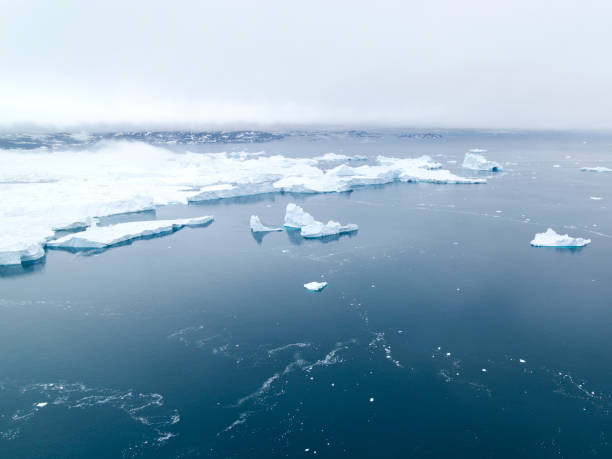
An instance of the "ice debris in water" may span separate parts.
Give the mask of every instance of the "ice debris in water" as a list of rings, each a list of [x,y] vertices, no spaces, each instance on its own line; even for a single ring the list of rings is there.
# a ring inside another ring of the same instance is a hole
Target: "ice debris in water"
[[[490,161],[486,159],[483,155],[476,153],[485,151],[487,150],[474,149],[466,153],[464,159],[462,166],[467,169],[481,171],[499,172],[503,170],[500,164],[494,161]]]
[[[605,167],[601,166],[596,166],[598,167],[583,167],[582,166],[581,171],[590,172],[612,172],[612,169],[610,168]]]
[[[324,281],[322,282],[318,282],[314,281],[309,283],[304,284],[304,286],[307,290],[316,292],[320,291],[325,288],[328,284]]]
[[[80,229],[89,226],[92,218],[153,209],[161,205],[204,201],[268,193],[292,192],[321,193],[348,191],[360,186],[377,185],[395,182],[426,182],[446,184],[486,183],[482,178],[462,177],[453,174],[427,156],[416,158],[393,158],[381,156],[372,159],[372,164],[350,167],[345,164],[325,172],[319,160],[303,157],[299,158],[257,153],[180,153],[139,142],[108,142],[97,145],[95,149],[76,151],[4,151],[0,157],[0,194],[2,198],[0,209],[0,265],[18,264],[43,258],[45,242],[56,238],[55,231],[61,229]]]
[[[602,197],[592,196],[589,198],[592,200],[602,200]]]
[[[158,236],[170,233],[187,226],[192,227],[205,225],[213,220],[213,216],[203,216],[203,217],[184,219],[142,221],[122,223],[107,226],[97,227],[92,227],[84,231],[71,234],[65,236],[47,243],[48,247],[75,249],[80,250],[105,248],[124,243],[138,238],[145,237]]]
[[[559,234],[549,227],[545,233],[537,233],[530,244],[536,247],[564,247],[568,248],[575,247],[581,247],[590,243],[591,239],[577,238],[570,237],[568,234],[562,235]]]
[[[331,220],[325,224],[314,219],[311,214],[307,213],[299,206],[293,203],[288,203],[286,210],[285,221],[284,225],[289,228],[300,229],[301,236],[307,238],[316,238],[358,231],[358,225],[354,224],[343,225],[338,222]]]
[[[259,217],[256,215],[251,215],[250,220],[250,228],[252,232],[268,232],[281,231],[284,230],[280,227],[269,227],[262,224]]]

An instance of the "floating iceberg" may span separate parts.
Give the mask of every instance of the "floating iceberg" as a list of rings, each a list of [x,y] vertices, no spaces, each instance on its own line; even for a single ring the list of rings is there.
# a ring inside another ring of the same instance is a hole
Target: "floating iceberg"
[[[591,239],[575,238],[571,237],[566,234],[564,236],[557,233],[549,227],[545,233],[537,233],[531,243],[532,246],[539,247],[564,247],[569,248],[582,247],[590,243]]]
[[[331,220],[326,224],[316,220],[310,214],[306,212],[299,206],[293,203],[288,203],[286,210],[285,221],[284,226],[289,228],[300,229],[301,236],[307,238],[318,238],[328,236],[337,235],[345,233],[354,232],[358,230],[358,225],[354,224],[341,225],[340,223]]]
[[[359,161],[367,161],[367,156],[358,155],[350,156],[342,154],[339,154],[331,152],[314,158],[317,161],[322,163],[329,162],[338,162]]]
[[[465,154],[464,160],[462,166],[467,169],[479,171],[499,172],[503,170],[500,164],[494,161],[490,161],[486,159],[483,155],[476,153],[476,151],[486,151],[482,150],[474,149],[469,152]]]
[[[250,228],[252,232],[266,232],[283,231],[283,228],[279,227],[268,227],[262,224],[258,216],[256,215],[251,215],[250,220]]]
[[[303,238],[317,238],[353,232],[358,231],[358,225],[354,224],[341,225],[340,223],[331,220],[326,224],[317,221],[312,224],[302,227],[300,233]]]
[[[418,158],[378,157],[371,164],[352,167],[346,164],[324,171],[318,160],[257,153],[210,153],[174,152],[164,148],[139,142],[107,142],[93,145],[90,150],[72,151],[2,151],[0,158],[0,235],[0,265],[17,264],[42,258],[46,242],[57,238],[56,231],[85,229],[90,226],[95,218],[130,212],[137,212],[175,203],[185,204],[211,200],[279,192],[322,193],[349,191],[358,187],[396,182],[425,182],[445,184],[469,184],[486,183],[482,178],[467,178],[454,175],[426,155]]]
[[[598,167],[583,167],[582,166],[581,171],[590,172],[612,172],[612,169],[610,168],[605,167],[601,166],[596,166]]]
[[[289,203],[286,208],[286,213],[285,217],[284,226],[290,228],[299,229],[305,226],[311,225],[318,222],[314,218],[310,214],[306,212],[299,206],[293,203]]]
[[[47,247],[77,250],[99,249],[106,248],[122,244],[138,238],[158,236],[170,233],[187,226],[190,227],[202,226],[210,223],[213,219],[212,215],[195,218],[170,220],[160,220],[129,222],[106,226],[98,227],[92,227],[84,231],[75,233],[47,242]]]
[[[320,291],[326,287],[328,285],[327,282],[318,282],[314,281],[309,283],[304,284],[304,286],[307,290],[316,292]]]

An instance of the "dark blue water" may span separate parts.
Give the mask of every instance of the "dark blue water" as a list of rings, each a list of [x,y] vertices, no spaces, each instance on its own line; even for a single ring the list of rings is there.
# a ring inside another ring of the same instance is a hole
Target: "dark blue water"
[[[580,166],[612,166],[612,137],[579,134],[497,134],[458,132],[436,136],[297,135],[250,145],[203,146],[203,151],[246,150],[301,156],[328,152],[414,156],[427,153],[457,172],[465,149],[488,148],[488,158],[507,163],[505,173],[491,176],[487,185],[396,184],[339,194],[305,196],[271,195],[190,206],[174,206],[119,218],[144,219],[215,215],[215,223],[205,228],[184,229],[168,236],[140,241],[93,255],[50,250],[44,262],[18,271],[2,271],[0,290],[0,457],[22,458],[143,457],[402,457],[537,458],[612,457],[612,405],[612,285],[609,281],[612,225],[609,208],[612,175],[581,172]],[[297,202],[318,219],[360,224],[359,233],[330,240],[304,240],[292,233],[272,233],[256,240],[248,230],[249,215],[257,213],[265,224],[281,224],[287,202]],[[594,241],[582,250],[536,249],[528,241],[549,227]],[[307,292],[301,285],[322,278],[330,284],[320,293]]]

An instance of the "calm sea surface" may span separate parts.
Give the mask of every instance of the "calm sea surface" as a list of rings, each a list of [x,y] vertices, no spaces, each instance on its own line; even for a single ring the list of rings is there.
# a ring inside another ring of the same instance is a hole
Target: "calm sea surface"
[[[381,457],[544,458],[612,457],[612,215],[612,174],[580,172],[580,166],[612,166],[612,137],[589,134],[552,134],[444,132],[441,136],[401,136],[388,131],[379,137],[356,132],[344,135],[308,134],[263,138],[257,143],[204,143],[173,148],[203,151],[262,151],[290,156],[315,156],[329,152],[365,155],[431,156],[458,175],[475,175],[461,169],[464,152],[470,148],[487,148],[487,158],[502,162],[506,172],[487,176],[487,185],[396,184],[359,189],[349,193],[317,195],[270,195],[212,202],[202,205],[160,207],[156,211],[109,218],[105,222],[215,215],[214,223],[92,254],[49,251],[44,263],[0,273],[0,458],[158,457],[162,458],[227,457]],[[357,234],[328,240],[304,240],[292,232],[272,233],[256,239],[249,231],[249,216],[257,213],[265,224],[282,224],[285,205],[295,201],[317,219],[359,224]],[[580,250],[531,248],[528,241],[550,226],[562,233],[591,238],[593,243]],[[304,290],[303,283],[323,279],[330,284],[320,294]]]

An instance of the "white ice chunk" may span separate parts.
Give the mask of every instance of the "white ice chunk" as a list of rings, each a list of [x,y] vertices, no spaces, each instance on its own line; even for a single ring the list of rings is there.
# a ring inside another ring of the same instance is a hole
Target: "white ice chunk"
[[[582,166],[581,171],[590,172],[612,172],[612,169],[610,168],[605,167],[601,166],[596,166],[598,167],[583,167]]]
[[[213,220],[213,216],[202,216],[204,217],[170,220],[160,220],[129,222],[99,227],[90,228],[84,231],[75,233],[47,242],[48,247],[75,249],[80,250],[106,248],[127,242],[137,238],[164,235],[175,231],[183,227],[188,226],[192,227],[205,225]]]
[[[268,227],[262,224],[259,217],[256,215],[251,215],[250,220],[250,228],[252,232],[266,232],[283,231],[283,228],[279,227]]]
[[[41,408],[46,407],[48,404],[48,402],[38,402],[37,404],[36,402],[36,407]]]
[[[351,157],[343,154],[339,154],[331,152],[325,154],[321,156],[315,157],[314,159],[320,162],[334,162],[347,161],[351,159]]]
[[[539,247],[581,247],[590,243],[591,239],[575,238],[571,237],[566,234],[564,236],[557,233],[549,227],[545,233],[537,233],[531,243],[532,246]]]
[[[596,196],[591,196],[590,199],[593,200],[601,200],[604,198]]]
[[[316,220],[310,214],[306,212],[299,206],[293,203],[289,203],[286,208],[286,212],[284,226],[291,228],[300,228],[316,223]]]
[[[304,287],[308,290],[317,292],[322,290],[323,289],[328,285],[327,282],[318,282],[314,281],[309,283],[304,284]]]
[[[466,153],[464,159],[462,166],[467,169],[479,171],[499,172],[503,170],[500,164],[494,161],[489,161],[482,155],[472,152],[474,150],[470,150],[470,152]]]
[[[308,225],[302,227],[300,233],[303,238],[317,238],[334,235],[338,235],[340,234],[354,232],[358,230],[358,225],[352,224],[342,225],[338,222],[330,220],[327,224],[316,221],[312,224]]]

